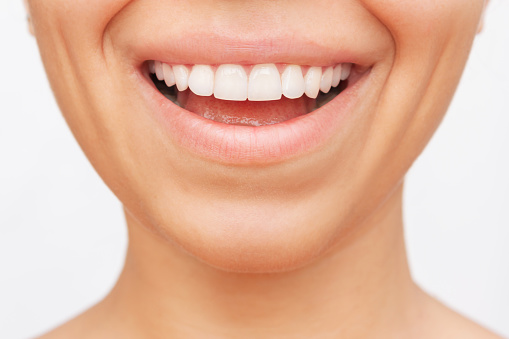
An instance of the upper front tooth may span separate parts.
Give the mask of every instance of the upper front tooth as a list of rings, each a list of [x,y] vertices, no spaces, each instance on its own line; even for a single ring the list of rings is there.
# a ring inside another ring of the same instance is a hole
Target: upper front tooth
[[[188,84],[191,91],[197,95],[202,96],[209,96],[213,94],[214,90],[214,73],[210,65],[194,65],[192,69],[191,73],[189,77]]]
[[[243,67],[239,65],[235,65],[223,64],[225,65],[220,65],[216,71],[214,90],[214,96],[219,99],[238,101],[245,101],[248,96],[248,80],[247,75]]]
[[[249,76],[248,93],[248,99],[252,101],[260,101],[279,100],[282,95],[282,87],[280,74],[275,64],[261,64],[253,67]]]
[[[334,67],[332,81],[332,87],[336,87],[339,85],[341,78],[342,68],[341,64],[339,64]]]
[[[160,81],[164,80],[164,75],[163,70],[162,63],[158,61],[155,61],[155,71],[157,79]]]
[[[322,73],[322,71],[321,67],[310,67],[306,74],[304,78],[305,80],[306,87],[305,92],[308,97],[312,98],[316,98],[318,95],[320,89],[320,85]]]
[[[330,91],[332,82],[333,72],[333,68],[331,67],[327,67],[323,73],[321,79],[320,85],[320,89],[323,93],[327,93]]]
[[[288,98],[293,99],[301,97],[304,93],[305,89],[305,82],[302,73],[301,67],[297,65],[288,65],[285,69],[281,77],[282,87],[282,92],[284,96]]]
[[[341,78],[341,80],[345,80],[349,77],[351,70],[352,64],[350,63],[346,63],[342,65]]]
[[[170,65],[163,63],[162,66],[164,76],[164,80],[167,86],[170,87],[174,85],[175,85],[175,79],[173,71]]]
[[[174,72],[177,89],[180,91],[185,91],[188,87],[188,85],[189,71],[187,67],[182,65],[177,65],[173,66],[173,72]]]

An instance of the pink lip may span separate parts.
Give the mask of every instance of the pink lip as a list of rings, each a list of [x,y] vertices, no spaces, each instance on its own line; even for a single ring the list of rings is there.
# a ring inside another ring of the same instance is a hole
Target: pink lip
[[[128,37],[125,45],[132,64],[136,69],[143,95],[157,123],[175,144],[198,156],[216,162],[233,165],[262,164],[273,163],[304,155],[325,145],[336,134],[341,132],[341,127],[346,124],[349,116],[353,116],[355,105],[359,100],[361,89],[368,87],[372,67],[378,62],[384,46],[376,43],[345,45],[338,49],[320,45],[316,40],[298,39],[294,36],[278,35],[259,37],[259,34],[247,35],[243,34],[242,39],[232,38],[233,34],[224,35],[197,28],[185,36],[177,38],[164,30],[159,30],[152,39],[137,38],[136,34]],[[356,64],[358,69],[366,70],[343,92],[326,105],[308,114],[276,124],[256,127],[224,124],[207,119],[179,107],[163,96],[154,86],[148,76],[145,64],[146,60],[157,60],[173,64],[223,64],[227,63],[244,64],[276,63],[324,66],[348,62]]]
[[[368,71],[330,102],[313,112],[277,124],[254,127],[248,126],[230,125],[209,120],[179,107],[159,93],[155,87],[146,76],[140,74],[144,95],[159,125],[163,127],[170,139],[178,145],[194,154],[215,162],[233,165],[248,165],[273,163],[304,155],[325,145],[336,133],[340,133],[341,127],[353,109],[360,97],[360,89],[367,86],[370,72]]]
[[[340,50],[321,45],[314,40],[297,39],[293,35],[261,38],[257,37],[251,38],[235,39],[230,36],[204,31],[188,32],[184,38],[177,38],[170,36],[164,36],[165,32],[159,32],[157,37],[153,39],[134,39],[128,44],[131,57],[139,66],[147,60],[156,60],[172,64],[241,64],[248,65],[268,63],[275,63],[317,66],[328,66],[340,63],[353,63],[366,68],[376,63],[380,47],[374,44],[367,49],[364,45],[362,50],[355,46],[351,49],[344,45]]]

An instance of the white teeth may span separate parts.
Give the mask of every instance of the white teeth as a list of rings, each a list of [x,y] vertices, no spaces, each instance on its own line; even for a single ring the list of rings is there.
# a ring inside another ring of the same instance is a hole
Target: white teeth
[[[177,88],[179,91],[183,91],[187,89],[188,87],[189,71],[187,67],[182,65],[175,65],[174,67],[173,65],[173,70],[175,78]]]
[[[342,68],[341,64],[337,64],[339,65],[336,65],[333,71],[332,82],[332,87],[336,87],[339,85],[341,78]]]
[[[158,61],[156,61],[154,66],[155,68],[155,73],[158,80],[162,81],[164,79],[164,75],[162,65],[162,63]]]
[[[226,64],[224,65],[220,65],[216,71],[214,90],[214,97],[225,100],[240,101],[245,101],[248,96],[248,77],[243,67],[239,65],[230,65]]]
[[[152,61],[148,62],[149,69],[149,73],[154,74],[155,74],[155,65],[156,61]]]
[[[188,82],[190,90],[197,95],[202,96],[211,96],[214,91],[214,73],[210,65],[194,65],[190,74]]]
[[[342,65],[341,78],[341,80],[346,80],[350,75],[352,64],[350,63],[346,63]]]
[[[290,99],[300,98],[304,94],[310,98],[317,98],[319,92],[328,93],[332,87],[337,87],[341,81],[349,78],[352,67],[351,63],[338,64],[334,66],[324,67],[310,67],[303,77],[301,65],[287,65],[281,75],[276,64],[266,64],[254,65],[248,76],[245,67],[240,65],[228,64],[219,65],[214,73],[214,66],[206,65],[194,65],[190,72],[188,67],[184,65],[171,65],[156,61],[149,61],[148,66],[149,72],[155,75],[159,81],[164,81],[167,87],[176,86],[179,91],[184,91],[188,88],[195,94],[201,96],[213,96],[221,100],[242,101],[248,100],[255,101],[262,101],[279,100],[283,95]]]
[[[301,97],[304,93],[305,89],[305,82],[302,73],[301,67],[297,65],[288,65],[285,69],[281,77],[282,87],[282,92],[284,96],[288,98],[293,99]]]
[[[327,93],[330,91],[332,83],[333,72],[333,68],[331,67],[327,67],[329,68],[326,68],[322,75],[320,85],[320,89],[323,93]]]
[[[164,76],[164,80],[167,86],[170,87],[174,85],[175,85],[175,77],[172,68],[167,64],[163,63],[162,66]]]
[[[282,89],[281,78],[277,67],[273,64],[263,64],[254,66],[250,73],[248,87],[248,99],[252,101],[260,101],[279,100],[282,95]]]
[[[305,93],[308,97],[312,98],[316,98],[318,95],[320,88],[320,84],[322,75],[322,71],[321,67],[310,67],[306,74],[304,78],[306,86]]]

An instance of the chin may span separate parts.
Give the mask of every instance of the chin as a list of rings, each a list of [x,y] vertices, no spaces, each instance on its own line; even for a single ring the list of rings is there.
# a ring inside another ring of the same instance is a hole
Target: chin
[[[331,247],[331,241],[338,229],[337,224],[331,222],[316,210],[305,210],[301,204],[296,204],[291,208],[285,208],[263,204],[248,206],[241,206],[230,203],[216,204],[201,208],[199,213],[194,212],[195,206],[181,206],[177,208],[159,208],[160,213],[150,212],[149,215],[158,215],[159,219],[143,216],[138,217],[144,227],[152,230],[154,234],[162,240],[164,246],[176,246],[193,258],[211,267],[224,271],[242,273],[274,273],[296,270],[309,264],[325,253]],[[174,212],[165,214],[164,210]]]

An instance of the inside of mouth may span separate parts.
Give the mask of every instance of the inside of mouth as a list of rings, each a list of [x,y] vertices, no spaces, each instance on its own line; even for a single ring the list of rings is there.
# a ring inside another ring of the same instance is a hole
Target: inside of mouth
[[[159,92],[172,102],[180,107],[205,118],[218,122],[228,124],[248,126],[258,126],[269,125],[283,122],[309,113],[325,105],[346,89],[349,84],[349,79],[344,80],[336,87],[332,87],[328,93],[319,92],[317,98],[310,98],[305,95],[295,99],[289,99],[283,96],[280,100],[262,101],[233,101],[217,99],[213,96],[199,96],[193,93],[189,88],[183,91],[179,91],[175,85],[168,87],[164,80],[160,81],[155,74],[150,74],[150,78]]]

